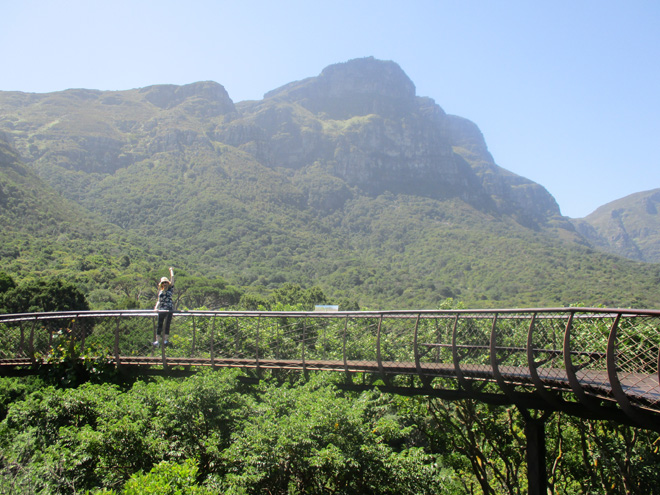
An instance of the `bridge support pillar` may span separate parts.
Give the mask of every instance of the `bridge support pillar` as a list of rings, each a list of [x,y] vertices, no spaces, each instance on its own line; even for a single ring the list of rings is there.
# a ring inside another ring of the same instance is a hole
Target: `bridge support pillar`
[[[534,418],[529,414],[525,414],[526,453],[528,485],[528,495],[547,495],[546,450],[545,427],[546,417]]]

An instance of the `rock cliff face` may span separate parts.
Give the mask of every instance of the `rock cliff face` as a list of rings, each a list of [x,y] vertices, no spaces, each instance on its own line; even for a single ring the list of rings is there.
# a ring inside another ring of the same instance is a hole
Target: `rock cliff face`
[[[0,93],[0,105],[6,110],[0,118],[0,128],[10,134],[23,159],[34,166],[41,175],[59,181],[61,188],[83,187],[91,181],[66,172],[110,174],[165,152],[183,163],[200,154],[207,160],[217,160],[218,146],[232,146],[269,168],[291,170],[297,184],[306,190],[302,178],[322,179],[328,190],[344,191],[335,197],[309,198],[310,204],[336,211],[355,189],[374,196],[386,191],[439,199],[458,198],[489,214],[511,216],[524,225],[535,229],[561,217],[555,200],[542,186],[497,167],[476,124],[446,113],[431,99],[416,96],[414,84],[396,63],[367,58],[329,66],[318,76],[291,83],[267,93],[262,101],[234,104],[222,85],[212,82],[200,82],[183,86],[161,85],[134,90],[109,92],[73,90],[43,95]],[[573,229],[567,221],[563,228]]]
[[[332,65],[323,70],[319,76],[291,83],[266,94],[265,99],[276,99],[298,104],[315,114],[322,114],[329,119],[344,120],[357,116],[373,114],[396,118],[415,110],[416,105],[415,86],[398,65],[393,62],[381,61],[370,58],[352,60],[345,63]]]
[[[147,101],[162,109],[169,109],[183,104],[186,112],[199,117],[212,117],[235,112],[234,104],[223,86],[215,82],[207,81],[180,86],[170,85],[161,85],[144,88],[139,91]]]
[[[554,198],[541,186],[496,166],[478,127],[468,120],[446,114],[433,100],[416,96],[414,85],[396,63],[366,58],[327,67],[319,76],[291,83],[266,94],[264,100],[240,106],[240,116],[219,131],[218,139],[252,153],[268,165],[300,169],[319,161],[337,177],[371,194],[387,191],[426,196],[438,199],[457,197],[485,211],[515,216],[525,226],[536,227],[561,216]],[[572,231],[572,226],[564,221],[563,226]]]

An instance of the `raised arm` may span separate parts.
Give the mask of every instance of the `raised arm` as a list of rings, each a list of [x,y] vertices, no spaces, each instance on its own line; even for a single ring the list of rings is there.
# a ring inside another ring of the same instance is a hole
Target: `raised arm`
[[[171,267],[169,268],[170,276],[170,283],[173,287],[174,283],[174,279],[173,268]]]

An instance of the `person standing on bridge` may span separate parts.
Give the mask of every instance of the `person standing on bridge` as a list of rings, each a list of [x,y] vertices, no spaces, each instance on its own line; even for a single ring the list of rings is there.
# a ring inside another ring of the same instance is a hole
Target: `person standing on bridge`
[[[163,345],[169,345],[169,331],[174,309],[174,305],[172,297],[174,288],[174,279],[173,268],[169,267],[170,279],[166,277],[162,277],[158,286],[158,299],[156,304],[154,310],[158,312],[157,340],[153,342],[153,346],[158,346],[162,335]]]

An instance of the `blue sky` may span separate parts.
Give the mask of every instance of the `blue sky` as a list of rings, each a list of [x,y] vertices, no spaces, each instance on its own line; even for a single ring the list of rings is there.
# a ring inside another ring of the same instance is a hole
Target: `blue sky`
[[[571,0],[550,2],[465,0],[357,1],[272,0],[100,1],[21,0],[0,5],[0,46],[4,47],[0,75],[0,89],[42,93],[72,88],[122,90],[157,84],[183,84],[210,79],[223,85],[235,102],[261,98],[265,92],[292,81],[318,75],[325,66],[368,55],[398,63],[416,85],[418,95],[432,97],[446,112],[468,118],[478,125],[497,164],[543,185],[555,197],[565,215],[575,218],[585,216],[602,204],[636,192],[660,187],[660,1]]]

